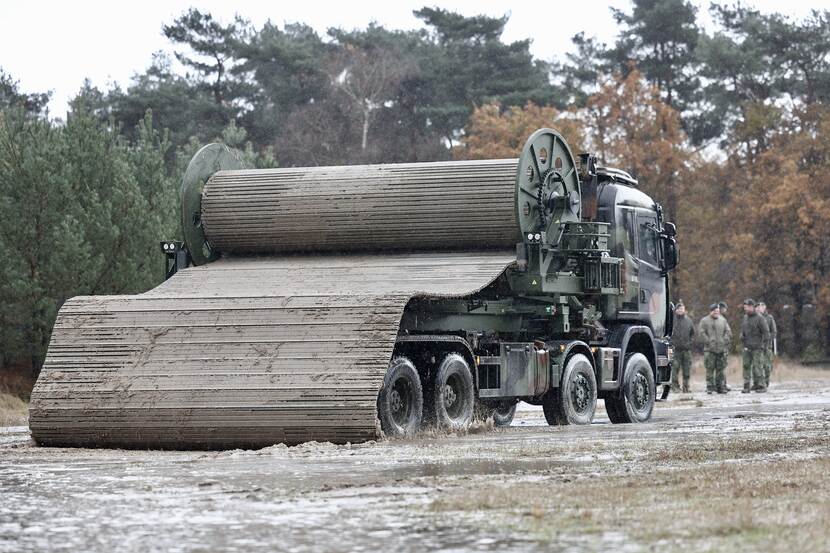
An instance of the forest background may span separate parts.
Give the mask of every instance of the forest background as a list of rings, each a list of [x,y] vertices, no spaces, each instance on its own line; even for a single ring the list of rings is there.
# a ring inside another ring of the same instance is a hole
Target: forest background
[[[172,45],[124,88],[98,89],[87,82],[74,98],[64,119],[48,113],[49,93],[23,91],[13,76],[0,71],[0,365],[4,375],[35,376],[42,365],[57,310],[67,298],[82,294],[122,294],[146,291],[164,278],[158,240],[178,237],[178,188],[184,168],[199,146],[218,139],[242,151],[249,166],[262,167],[404,162],[517,156],[526,137],[539,126],[560,129],[575,151],[595,151],[603,164],[629,170],[677,223],[682,264],[673,277],[674,299],[682,298],[696,319],[705,314],[710,303],[723,299],[730,304],[729,320],[737,332],[742,298],[764,299],[778,321],[781,352],[806,361],[823,360],[830,342],[830,152],[830,11],[814,11],[804,19],[761,13],[743,5],[711,4],[712,30],[703,29],[697,8],[686,0],[635,0],[629,10],[613,10],[619,33],[605,42],[581,33],[573,37],[574,52],[547,61],[533,58],[527,41],[507,43],[501,38],[508,17],[466,16],[435,8],[416,10],[426,29],[405,32],[373,24],[358,30],[331,29],[323,36],[304,24],[254,26],[241,17],[226,22],[194,9],[161,26]],[[186,75],[172,70],[174,56],[187,70]]]

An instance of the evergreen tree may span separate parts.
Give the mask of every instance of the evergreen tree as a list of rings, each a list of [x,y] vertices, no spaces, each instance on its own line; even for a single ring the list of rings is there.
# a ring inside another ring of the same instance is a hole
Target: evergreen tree
[[[492,101],[500,102],[503,106],[522,105],[529,101],[543,105],[547,104],[555,98],[548,76],[547,64],[534,60],[529,50],[530,40],[506,44],[500,40],[508,17],[495,18],[484,16],[467,17],[438,8],[423,8],[413,13],[430,27],[430,40],[421,53],[421,67],[428,82],[429,95],[425,111],[431,122],[451,145],[458,139],[474,107]]]
[[[611,8],[615,19],[623,27],[614,48],[608,52],[608,56],[617,63],[619,71],[626,73],[633,64],[653,84],[661,91],[667,104],[681,112],[689,105],[699,84],[694,71],[695,58],[694,54],[700,32],[697,24],[696,7],[687,0],[634,0],[632,13],[628,14],[622,10]]]
[[[248,39],[237,44],[236,53],[240,62],[233,71],[238,78],[247,80],[255,84],[243,91],[244,100],[251,108],[242,115],[240,121],[247,130],[252,141],[258,148],[272,145],[279,139],[290,113],[294,110],[306,105],[324,100],[331,90],[326,67],[330,47],[324,44],[319,36],[311,27],[301,24],[288,24],[282,29],[268,21],[260,30],[253,32]]]
[[[32,118],[19,109],[0,112],[0,253],[5,262],[0,265],[0,312],[4,313],[2,345],[6,362],[22,362],[36,371],[41,365],[57,310],[67,298],[81,294],[134,293],[148,289],[163,277],[157,248],[160,237],[175,236],[177,181],[170,176],[164,156],[171,145],[165,135],[153,129],[150,114],[140,123],[135,144],[127,143],[113,123],[104,123],[91,110],[82,94],[73,101],[65,125],[60,126],[41,118]]]
[[[50,99],[50,93],[24,93],[19,90],[19,83],[0,68],[0,110],[14,108],[20,109],[24,112],[30,114],[40,114],[45,112],[48,103]]]
[[[229,70],[234,60],[237,45],[247,32],[248,22],[237,16],[231,24],[223,25],[214,19],[211,14],[201,12],[197,9],[191,8],[174,21],[173,25],[163,25],[163,34],[175,44],[186,46],[191,52],[187,53],[179,51],[175,53],[177,59],[185,66],[193,69],[204,79],[204,83],[210,90],[217,106],[226,107],[234,100],[235,88],[240,85],[231,79]]]

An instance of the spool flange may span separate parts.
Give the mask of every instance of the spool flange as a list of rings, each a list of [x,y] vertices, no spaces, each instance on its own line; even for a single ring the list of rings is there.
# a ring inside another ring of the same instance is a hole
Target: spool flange
[[[219,253],[212,249],[206,237],[202,223],[201,208],[202,195],[205,184],[212,175],[218,171],[243,169],[244,165],[236,151],[223,144],[215,143],[203,147],[194,156],[189,163],[182,179],[181,192],[181,214],[183,238],[186,244],[194,265],[201,265],[218,259]]]
[[[558,240],[560,223],[581,221],[581,191],[574,158],[564,138],[555,130],[548,128],[536,130],[526,141],[519,159],[516,180],[516,200],[517,217],[522,241],[552,243]]]

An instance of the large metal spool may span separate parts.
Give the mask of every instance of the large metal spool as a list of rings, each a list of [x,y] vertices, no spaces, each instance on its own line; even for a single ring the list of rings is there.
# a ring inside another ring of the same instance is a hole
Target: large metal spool
[[[215,260],[221,254],[376,251],[441,251],[508,248],[538,234],[553,242],[559,223],[580,220],[580,189],[573,156],[561,135],[552,129],[540,129],[527,140],[519,159],[247,170],[241,169],[241,161],[225,146],[214,144],[201,149],[191,161],[182,184],[182,218],[185,240],[196,265]]]

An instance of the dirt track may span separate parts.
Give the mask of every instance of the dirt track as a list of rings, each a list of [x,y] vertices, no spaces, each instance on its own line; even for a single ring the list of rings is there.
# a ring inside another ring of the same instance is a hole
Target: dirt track
[[[249,551],[256,548],[279,551],[436,550],[562,551],[745,550],[829,551],[830,542],[830,372],[798,370],[774,383],[769,394],[683,395],[659,405],[652,422],[644,425],[610,425],[601,409],[593,426],[548,428],[538,408],[524,406],[509,430],[346,446],[312,443],[297,447],[273,446],[259,451],[199,452],[156,452],[35,448],[25,427],[0,429],[0,551]]]

